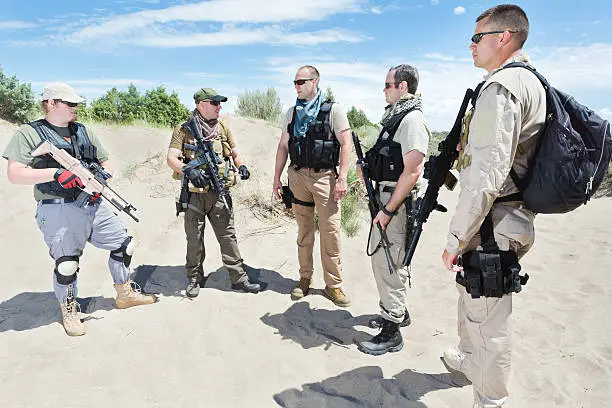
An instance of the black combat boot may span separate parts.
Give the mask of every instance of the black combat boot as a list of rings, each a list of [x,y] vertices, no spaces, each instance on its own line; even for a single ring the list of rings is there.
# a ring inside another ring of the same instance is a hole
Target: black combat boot
[[[361,342],[358,345],[358,349],[366,354],[375,355],[381,355],[390,352],[395,352],[400,351],[403,347],[403,340],[399,328],[400,324],[383,319],[381,332],[370,340]]]
[[[200,284],[197,278],[198,277],[193,277],[189,279],[189,282],[186,289],[186,296],[190,298],[194,298],[198,296],[199,294],[200,288]]]
[[[384,320],[382,316],[379,316],[374,319],[370,320],[368,324],[370,328],[381,328],[382,326],[383,320]],[[411,323],[411,319],[408,311],[406,308],[403,321],[400,323],[400,327],[406,327],[410,325]]]
[[[244,280],[246,281],[239,282],[231,285],[231,289],[235,291],[250,293],[258,293],[261,289],[261,285],[258,283],[252,283],[248,280]]]

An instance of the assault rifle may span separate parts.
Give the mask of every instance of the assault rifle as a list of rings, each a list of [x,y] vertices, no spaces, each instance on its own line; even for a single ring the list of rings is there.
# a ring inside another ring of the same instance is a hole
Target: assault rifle
[[[453,189],[457,181],[454,175],[450,172],[459,153],[457,149],[461,135],[463,119],[469,102],[475,95],[473,89],[468,89],[465,95],[459,111],[458,115],[452,128],[445,139],[439,143],[438,148],[439,153],[436,157],[432,155],[424,165],[424,178],[428,180],[428,185],[425,194],[421,197],[417,199],[413,212],[413,219],[409,234],[409,239],[407,251],[402,264],[407,267],[410,264],[421,234],[423,224],[427,221],[429,216],[434,209],[443,212],[448,210],[437,202],[439,191],[442,185],[446,185],[449,190]]]
[[[204,140],[200,127],[194,121],[190,121],[187,125],[196,140],[196,145],[184,144],[185,149],[195,151],[199,154],[196,158],[188,162],[183,168],[184,170],[193,169],[197,169],[203,166],[206,177],[209,181],[209,186],[211,190],[217,194],[222,201],[224,205],[228,210],[232,210],[227,201],[228,192],[224,181],[219,176],[219,170],[218,165],[224,163],[214,150],[211,141]],[[188,180],[184,176],[183,186],[180,199],[180,204],[186,207],[188,203],[183,201],[183,192],[187,186]]]
[[[368,197],[368,205],[372,220],[376,217],[380,209],[379,201],[375,194],[374,188],[369,177],[369,173],[368,164],[365,162],[359,139],[355,132],[352,132],[352,137],[358,159],[357,164],[361,169],[362,174]],[[381,238],[380,245],[382,245],[386,258],[390,273],[393,274],[395,268],[393,264],[389,248],[391,246],[386,233],[378,222],[377,225]]]
[[[76,200],[84,202],[91,195],[98,193],[111,204],[120,211],[124,212],[137,222],[140,221],[131,213],[137,209],[124,199],[107,184],[107,180],[112,176],[97,163],[87,164],[72,156],[64,150],[58,148],[49,142],[45,140],[38,145],[30,154],[34,157],[40,156],[48,154],[65,169],[71,172],[81,180],[84,186],[82,190],[85,194],[82,193]]]

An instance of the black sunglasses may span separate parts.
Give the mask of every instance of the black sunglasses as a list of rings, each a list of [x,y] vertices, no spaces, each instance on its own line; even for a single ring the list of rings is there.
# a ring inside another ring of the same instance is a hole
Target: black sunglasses
[[[476,44],[478,44],[486,34],[496,34],[503,33],[507,31],[511,33],[516,33],[519,31],[517,30],[494,30],[496,31],[491,31],[478,33],[474,34],[471,38],[471,41]]]
[[[209,102],[211,105],[216,106],[220,106],[221,102],[220,101],[216,101],[208,100],[210,101],[206,101]]]
[[[394,82],[388,83],[390,82],[385,82],[385,89],[388,89],[392,87],[393,85],[396,86],[398,85],[398,82]]]
[[[301,79],[295,80],[293,81],[294,85],[300,85],[300,86],[305,84],[305,83],[309,81],[314,80],[314,78],[309,78],[305,79]]]
[[[55,100],[59,102],[60,102],[68,106],[69,107],[73,108],[78,106],[78,103],[64,101],[60,99]]]

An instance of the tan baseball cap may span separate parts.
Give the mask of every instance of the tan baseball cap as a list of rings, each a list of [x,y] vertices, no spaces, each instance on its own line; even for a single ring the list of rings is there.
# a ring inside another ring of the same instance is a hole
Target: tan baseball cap
[[[45,86],[42,93],[42,101],[46,100],[59,99],[63,101],[75,103],[81,103],[85,101],[85,99],[79,96],[73,88],[69,84],[58,82],[50,83]]]
[[[226,102],[228,99],[227,97],[220,95],[214,89],[210,88],[202,88],[194,94],[194,100],[197,105],[200,101],[207,100],[222,102]]]

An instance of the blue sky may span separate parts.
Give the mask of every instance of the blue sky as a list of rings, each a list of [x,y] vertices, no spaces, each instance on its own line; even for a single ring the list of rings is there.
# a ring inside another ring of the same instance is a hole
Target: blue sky
[[[131,81],[142,92],[158,85],[177,91],[188,108],[193,108],[192,94],[201,87],[213,87],[231,99],[224,107],[226,112],[232,112],[238,95],[248,89],[276,88],[285,107],[296,101],[292,81],[296,68],[307,63],[317,66],[321,73],[321,88],[331,86],[338,102],[365,110],[372,121],[378,121],[385,105],[382,88],[387,70],[394,65],[405,62],[418,67],[421,77],[419,90],[424,100],[424,111],[432,130],[449,130],[465,90],[478,82],[485,72],[473,66],[468,48],[477,15],[496,3],[458,0],[316,0],[302,1],[278,0],[94,0],[30,1],[2,0],[0,19],[0,63],[6,75],[15,75],[39,93],[46,82],[66,81],[90,101],[114,86],[125,90]],[[606,118],[612,119],[612,2],[600,0],[566,1],[517,1],[527,14],[532,27],[525,48],[535,66],[554,86],[571,94]]]

